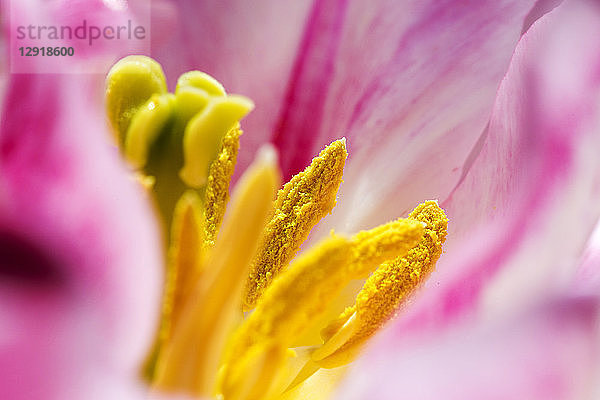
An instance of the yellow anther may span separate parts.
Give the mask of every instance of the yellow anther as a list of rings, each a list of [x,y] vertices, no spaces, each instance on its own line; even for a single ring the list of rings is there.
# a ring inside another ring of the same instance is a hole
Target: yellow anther
[[[326,310],[325,305],[342,290],[347,283],[356,276],[359,270],[361,274],[369,268],[374,269],[380,261],[406,254],[421,239],[424,229],[423,223],[412,220],[398,220],[367,231],[361,232],[351,239],[335,236],[326,239],[292,262],[289,268],[277,278],[260,299],[255,310],[236,333],[229,347],[225,362],[232,373],[241,374],[236,368],[241,368],[235,360],[243,357],[255,347],[274,340],[286,349],[311,326]],[[282,390],[292,381],[288,380]],[[228,372],[223,378],[228,379]]]
[[[334,297],[323,307],[325,311],[320,318],[314,318],[309,330],[293,344],[297,346],[305,346],[320,345],[322,341],[321,329],[340,314],[340,310],[347,306],[349,299],[353,299],[362,285],[358,286],[360,280],[364,279],[376,269],[382,262],[394,259],[405,254],[420,241],[425,229],[423,222],[402,218],[366,231],[361,231],[352,237],[352,259],[348,267],[349,279],[352,279],[339,297]]]
[[[151,147],[172,117],[174,112],[174,96],[170,94],[165,94],[159,95],[155,94],[138,110],[131,120],[125,139],[124,152],[126,157],[135,168],[141,168],[146,164]]]
[[[351,260],[348,266],[348,279],[357,280],[365,278],[377,268],[381,263],[404,255],[419,242],[425,230],[424,223],[410,219],[399,219],[366,231],[362,231],[351,237],[352,249]],[[323,307],[325,311],[321,318],[313,318],[311,326],[307,333],[293,344],[303,346],[321,344],[321,337],[318,332],[340,313],[340,306],[345,307],[348,303],[339,303],[337,297],[333,297]],[[346,286],[344,290],[348,290],[350,294],[343,298],[354,297],[359,288],[353,280],[350,287]],[[350,289],[355,286],[355,290]]]
[[[353,247],[353,260],[350,268],[350,272],[354,279],[366,278],[377,267],[383,262],[393,259],[406,253],[417,244],[422,237],[425,230],[425,224],[413,219],[399,219],[366,231],[362,231],[352,237]]]
[[[228,348],[224,363],[229,369],[236,365],[236,361],[245,355],[249,349],[258,344],[274,340],[287,348],[307,327],[313,318],[319,315],[329,298],[342,288],[347,278],[347,267],[351,260],[351,241],[339,236],[332,236],[309,250],[294,261],[286,272],[278,277],[264,294],[253,312],[236,332]],[[230,379],[226,375],[224,379]]]
[[[106,104],[108,116],[120,144],[124,142],[126,133],[129,127],[131,120],[139,108],[144,105],[153,94],[164,94],[167,90],[165,78],[160,64],[147,56],[128,56],[117,62],[109,71],[106,81]]]
[[[190,71],[183,74],[178,78],[176,89],[176,94],[183,88],[191,87],[201,89],[211,96],[221,97],[226,95],[226,92],[224,88],[216,79],[205,73],[198,71]]]
[[[233,174],[237,158],[239,147],[239,138],[242,134],[242,130],[236,127],[228,132],[223,139],[221,149],[218,156],[211,165],[207,182],[205,196],[205,214],[206,218],[205,233],[205,242],[208,247],[213,246],[225,212],[227,203],[229,199],[229,187],[231,178]]]
[[[198,396],[211,396],[213,390],[220,359],[226,338],[240,316],[241,293],[250,262],[258,247],[260,235],[270,217],[272,210],[272,200],[280,179],[273,150],[261,152],[258,159],[244,175],[237,186],[233,196],[231,210],[219,238],[206,262],[210,267],[202,271],[202,279],[196,282],[194,287],[187,297],[187,301],[173,332],[170,340],[163,351],[157,367],[156,384],[158,388],[165,390],[182,391]]]
[[[237,126],[239,120],[252,110],[254,104],[248,99],[241,96],[230,95],[226,97],[213,97],[203,110],[191,119],[186,127],[183,140],[184,165],[180,172],[180,178],[189,186],[195,188],[205,185],[208,175],[210,165],[217,155],[221,147],[222,140],[226,133]]]
[[[345,138],[332,143],[313,159],[311,165],[295,176],[279,191],[275,206],[275,214],[265,230],[263,241],[258,257],[254,260],[246,287],[244,308],[248,310],[253,308],[259,298],[275,277],[290,261],[294,256],[314,225],[332,210],[335,204],[336,194],[342,179],[342,175],[347,155],[345,143]]]
[[[429,201],[419,205],[410,215],[409,218],[426,224],[425,232],[422,240],[403,257],[383,264],[367,280],[363,288],[357,297],[355,306],[349,308],[322,333],[327,343],[313,353],[313,359],[323,367],[330,368],[345,364],[353,360],[364,342],[395,314],[400,306],[430,274],[442,252],[442,246],[447,233],[447,218],[444,212],[435,201]]]

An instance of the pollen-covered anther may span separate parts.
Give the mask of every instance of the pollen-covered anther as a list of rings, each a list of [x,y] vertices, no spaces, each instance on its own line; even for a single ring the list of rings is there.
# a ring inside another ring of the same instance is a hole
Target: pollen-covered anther
[[[176,205],[171,230],[171,241],[168,252],[165,285],[163,296],[162,309],[158,335],[145,367],[147,375],[151,377],[154,375],[157,360],[161,357],[161,352],[170,339],[182,312],[188,296],[194,285],[198,281],[202,268],[202,251],[204,218],[200,199],[194,191],[190,190],[183,194]]]
[[[246,287],[244,305],[245,310],[252,309],[261,295],[268,287],[281,270],[286,267],[308,235],[313,226],[332,210],[335,204],[336,195],[340,184],[347,155],[345,139],[340,139],[327,146],[311,163],[305,170],[296,175],[279,191],[275,204],[275,212],[265,231],[259,255],[254,259]]]
[[[204,218],[201,200],[194,191],[188,190],[181,198],[176,206],[173,220],[171,237],[172,241],[168,255],[168,267],[167,276],[168,282],[172,282],[172,295],[173,313],[171,317],[173,326],[175,325],[190,293],[198,279],[204,266],[202,262],[203,257],[202,246],[204,239]],[[167,285],[167,294],[171,285]]]
[[[211,165],[208,177],[205,194],[205,214],[206,218],[205,231],[205,247],[211,247],[213,246],[224,215],[229,198],[229,188],[232,175],[233,175],[239,148],[239,139],[243,131],[236,126],[226,134],[222,141],[222,146],[218,155]]]
[[[350,281],[370,268],[374,268],[380,260],[387,259],[406,254],[409,249],[417,244],[423,235],[424,224],[418,221],[401,219],[360,233],[349,239],[334,235],[321,242],[293,261],[287,270],[273,281],[258,302],[256,308],[234,335],[225,358],[226,371],[222,377],[224,386],[230,386],[234,376],[244,375],[238,370],[243,367],[237,360],[242,359],[256,347],[274,340],[284,348],[288,347],[310,327],[313,321],[318,320],[326,309],[325,305],[341,291]],[[256,373],[247,370],[247,374]]]
[[[352,361],[366,340],[395,315],[401,305],[429,275],[433,270],[442,252],[442,246],[447,233],[447,218],[444,212],[435,201],[429,201],[419,205],[410,215],[409,219],[426,223],[425,232],[421,241],[404,256],[382,264],[367,280],[357,297],[355,305],[348,308],[322,332],[325,343],[313,353],[312,358],[325,368],[340,366]]]
[[[292,343],[309,325],[313,318],[317,317],[332,294],[337,292],[344,286],[347,276],[347,267],[351,259],[351,241],[341,236],[333,236],[321,242],[293,261],[288,270],[279,276],[265,292],[254,311],[235,332],[227,348],[223,363],[225,367],[219,383],[220,388],[232,387],[234,382],[240,382],[237,377],[250,376],[257,373],[238,361],[247,358],[248,354],[268,343],[277,342],[282,349],[287,349]],[[283,392],[289,381],[278,389]]]
[[[412,219],[399,219],[368,230],[362,231],[352,237],[353,249],[353,258],[349,268],[349,272],[354,279],[366,278],[378,266],[383,262],[393,259],[406,253],[417,244],[424,234],[426,225],[422,222]]]
[[[347,267],[351,260],[351,242],[346,238],[339,236],[332,236],[318,244],[295,260],[285,274],[280,275],[266,291],[254,311],[245,321],[235,334],[225,361],[231,363],[236,359],[241,356],[251,347],[257,343],[275,339],[287,346],[307,327],[311,320],[321,312],[324,305],[332,294],[341,289],[347,280]]]

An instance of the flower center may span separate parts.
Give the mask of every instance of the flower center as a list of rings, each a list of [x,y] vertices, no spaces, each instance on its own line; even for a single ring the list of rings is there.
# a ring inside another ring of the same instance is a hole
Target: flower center
[[[133,56],[119,61],[107,76],[107,111],[122,151],[155,198],[159,215],[170,229],[167,235],[167,275],[160,330],[149,363],[148,377],[157,389],[230,399],[258,399],[289,395],[295,387],[323,368],[342,367],[353,361],[369,338],[394,316],[400,306],[429,275],[441,254],[448,220],[435,201],[423,202],[408,216],[348,237],[333,234],[295,257],[313,226],[333,210],[347,155],[345,138],[332,142],[309,165],[277,191],[281,179],[274,150],[264,147],[238,183],[229,203],[229,188],[242,133],[239,122],[253,107],[252,102],[242,96],[228,95],[216,80],[195,70],[180,77],[174,94],[167,93],[161,66],[147,57]],[[357,280],[367,279],[361,290],[351,292]]]

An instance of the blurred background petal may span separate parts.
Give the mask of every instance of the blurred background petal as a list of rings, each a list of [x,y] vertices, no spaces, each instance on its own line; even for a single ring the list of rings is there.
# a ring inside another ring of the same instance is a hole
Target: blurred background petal
[[[370,374],[356,373],[348,379],[336,398],[345,400],[366,399],[390,400],[400,398],[426,400],[446,399],[451,400],[479,399],[494,400],[517,399],[541,400],[592,399],[598,370],[598,359],[600,355],[599,310],[598,298],[586,298],[551,304],[511,318],[504,322],[497,321],[476,327],[461,327],[435,338],[412,338],[405,342],[383,341],[379,344],[386,347],[385,351],[373,352],[359,362],[362,368],[369,368]]]
[[[156,329],[162,281],[162,244],[150,201],[122,162],[117,150],[110,142],[111,135],[106,124],[102,97],[104,74],[7,75],[8,63],[2,63],[4,84],[2,119],[0,127],[0,356],[0,397],[14,399],[76,399],[135,398],[145,396],[140,370]],[[57,24],[72,24],[85,16],[89,23],[99,23],[115,16],[102,1],[56,2],[58,13],[42,16]],[[126,50],[115,45],[110,49],[93,47],[106,69]],[[34,2],[11,2],[14,11],[26,21],[29,14],[42,12]],[[9,2],[2,2],[3,55],[7,50]],[[131,16],[121,11],[119,22]]]
[[[0,379],[1,397],[10,399],[121,398],[135,387],[140,367],[154,333],[159,305],[162,268],[160,241],[152,210],[140,187],[130,178],[116,151],[108,145],[104,120],[90,96],[94,84],[86,76],[34,75],[13,75],[10,80],[2,118],[0,137],[0,247],[2,261],[0,287],[0,366],[4,372]]]

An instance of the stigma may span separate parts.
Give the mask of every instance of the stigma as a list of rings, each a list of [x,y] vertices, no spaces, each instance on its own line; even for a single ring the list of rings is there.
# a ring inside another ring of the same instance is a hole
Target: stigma
[[[163,70],[153,59],[133,55],[116,63],[107,76],[106,108],[116,141],[134,176],[156,202],[157,217],[164,223],[166,277],[161,322],[146,364],[146,376],[155,390],[235,400],[293,398],[293,388],[321,369],[344,367],[358,357],[369,339],[397,314],[433,271],[447,234],[447,217],[435,200],[419,204],[409,215],[349,236],[333,233],[300,252],[314,226],[334,210],[348,154],[344,137],[324,147],[305,169],[282,186],[276,151],[266,144],[237,183],[230,198],[230,186],[240,145],[241,121],[255,106],[247,97],[228,94],[217,80],[197,70],[180,76],[174,93],[168,93]],[[351,290],[361,280],[362,288]]]

